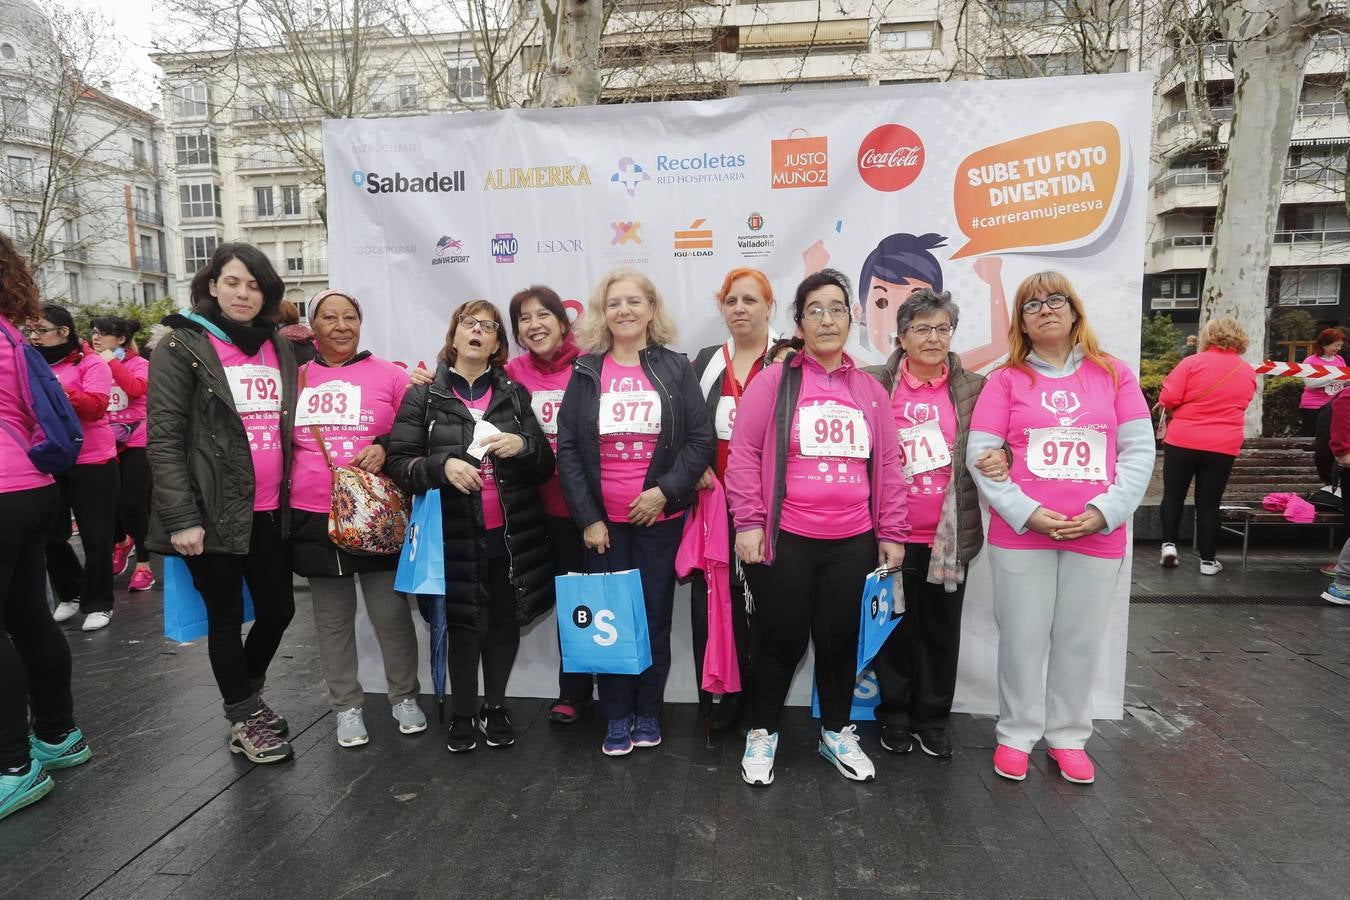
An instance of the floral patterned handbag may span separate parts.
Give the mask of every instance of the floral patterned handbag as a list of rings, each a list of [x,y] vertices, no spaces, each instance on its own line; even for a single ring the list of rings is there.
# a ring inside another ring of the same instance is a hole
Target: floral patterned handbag
[[[391,479],[384,475],[371,473],[355,466],[334,467],[327,447],[317,426],[311,426],[315,440],[323,452],[332,477],[330,509],[328,521],[328,538],[339,548],[356,555],[396,555],[400,553],[408,524],[409,501]]]

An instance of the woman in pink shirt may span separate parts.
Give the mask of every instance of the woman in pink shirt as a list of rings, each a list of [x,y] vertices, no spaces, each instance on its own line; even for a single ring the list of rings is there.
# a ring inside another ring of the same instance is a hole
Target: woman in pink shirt
[[[780,715],[794,673],[810,640],[815,650],[815,677],[821,713],[819,752],[849,780],[871,780],[876,772],[849,721],[855,678],[860,603],[866,577],[879,566],[898,571],[910,531],[906,516],[906,496],[890,399],[879,383],[854,365],[844,349],[851,323],[849,282],[844,274],[825,268],[803,279],[796,291],[793,317],[803,338],[803,350],[782,363],[765,369],[747,388],[739,408],[725,476],[736,531],[736,550],[755,601],[751,664],[746,686],[748,731],[741,778],[752,786],[772,784]]]
[[[149,363],[138,351],[134,336],[141,326],[138,322],[116,317],[98,317],[92,320],[91,344],[110,368],[113,381],[109,404],[110,419],[117,445],[120,480],[112,570],[115,578],[124,574],[131,559],[135,558],[135,570],[128,585],[129,592],[148,591],[155,583],[144,541],[148,528],[151,487],[149,463],[146,451],[147,433],[146,424]]]
[[[1241,326],[1231,317],[1209,320],[1199,332],[1199,353],[1181,360],[1164,380],[1158,400],[1170,417],[1163,445],[1163,496],[1160,508],[1162,528],[1161,565],[1168,568],[1178,566],[1177,543],[1185,501],[1192,479],[1195,483],[1195,510],[1201,575],[1217,575],[1223,568],[1216,555],[1220,523],[1219,506],[1232,467],[1243,443],[1245,412],[1256,390],[1256,376],[1251,366],[1242,358],[1249,341]]]
[[[572,364],[580,353],[563,301],[553,289],[542,285],[534,285],[515,294],[510,300],[508,314],[515,344],[526,351],[510,360],[505,367],[506,373],[529,391],[533,412],[556,455],[558,423],[564,394],[572,374]],[[563,495],[560,479],[555,469],[553,477],[538,490],[547,518],[550,541],[558,574],[584,571],[584,549],[579,528],[572,520]],[[565,672],[559,664],[559,693],[549,710],[550,721],[561,724],[571,724],[594,703],[594,675]]]
[[[75,335],[74,321],[66,309],[50,304],[43,307],[43,317],[29,329],[32,342],[49,362],[77,413],[84,432],[84,442],[76,464],[56,478],[62,497],[62,507],[55,515],[48,533],[47,564],[53,590],[59,601],[53,616],[58,623],[84,613],[83,631],[94,631],[109,625],[114,602],[112,560],[119,479],[115,441],[108,410],[113,378],[107,364]],[[74,513],[85,558],[83,567],[70,544],[70,512]]]
[[[67,639],[51,617],[47,607],[45,557],[46,532],[61,501],[52,476],[37,469],[28,454],[38,424],[33,412],[27,352],[20,329],[43,318],[37,288],[25,262],[8,238],[0,232],[0,374],[0,820],[39,800],[53,789],[55,781],[47,771],[77,766],[92,755],[74,721],[71,685],[72,664]]]
[[[1330,378],[1307,378],[1300,400],[1301,419],[1300,436],[1311,437],[1316,436],[1316,424],[1319,411],[1346,386],[1347,382]],[[1303,360],[1304,365],[1324,365],[1346,367],[1346,362],[1340,354],[1344,341],[1344,332],[1338,328],[1326,328],[1317,335],[1314,353]]]

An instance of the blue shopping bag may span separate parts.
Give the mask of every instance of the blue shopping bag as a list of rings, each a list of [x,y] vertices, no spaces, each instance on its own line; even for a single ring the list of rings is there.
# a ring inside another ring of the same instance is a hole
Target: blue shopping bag
[[[652,664],[652,659],[642,584],[639,570],[632,569],[620,572],[592,574],[569,573],[555,578],[557,616],[564,671],[578,673],[639,675]]]
[[[871,572],[866,580],[862,597],[856,666],[856,674],[860,675],[866,670],[901,620],[905,609],[902,582],[898,572],[889,575],[884,568]]]
[[[870,668],[860,673],[855,684],[850,714],[850,721],[874,721],[876,717],[875,711],[881,701],[879,688],[874,673]],[[812,715],[815,719],[820,717],[818,696],[813,679],[812,696]]]
[[[184,560],[178,556],[164,556],[164,636],[182,643],[199,639],[208,635],[208,625],[205,604],[194,583]],[[246,623],[255,619],[255,613],[251,596],[246,580],[243,587],[244,599],[244,619]]]
[[[444,548],[440,490],[432,489],[424,494],[414,495],[411,515],[397,566],[394,589],[407,594],[445,595]]]

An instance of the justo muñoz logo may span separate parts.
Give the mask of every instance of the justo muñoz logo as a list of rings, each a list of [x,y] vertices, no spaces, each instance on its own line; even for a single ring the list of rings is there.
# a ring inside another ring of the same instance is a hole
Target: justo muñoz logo
[[[925,154],[923,144],[918,135],[907,127],[896,124],[886,124],[873,129],[862,141],[858,150],[857,164],[860,176],[873,189],[885,192],[892,192],[905,188],[914,182],[920,173],[924,164]]]

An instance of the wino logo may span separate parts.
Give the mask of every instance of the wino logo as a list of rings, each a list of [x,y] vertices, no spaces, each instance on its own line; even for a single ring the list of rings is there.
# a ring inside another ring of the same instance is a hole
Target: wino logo
[[[490,241],[490,251],[498,263],[513,263],[518,250],[518,242],[513,233],[496,233]]]

